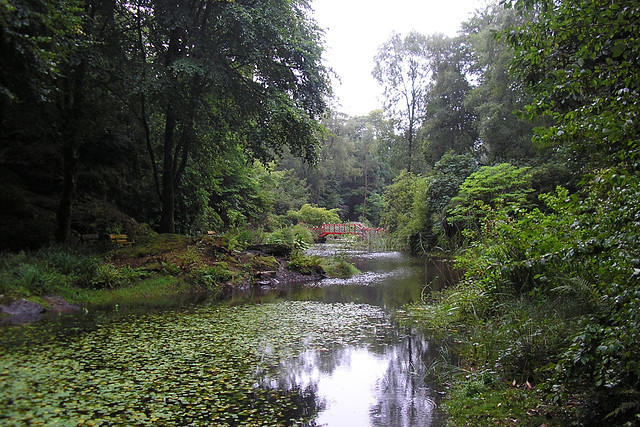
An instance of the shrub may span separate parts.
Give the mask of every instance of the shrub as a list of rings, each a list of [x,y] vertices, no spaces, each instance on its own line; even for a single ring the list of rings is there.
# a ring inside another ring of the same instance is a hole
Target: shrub
[[[291,270],[297,271],[303,274],[307,275],[315,273],[320,273],[320,274],[324,272],[323,265],[323,260],[321,257],[314,255],[309,256],[301,252],[297,252],[292,255],[287,263],[287,268]]]
[[[313,226],[320,226],[324,223],[340,223],[341,220],[338,214],[339,209],[328,209],[309,204],[304,204],[298,212],[289,212],[288,216],[300,222]]]
[[[121,286],[125,280],[125,276],[121,273],[119,269],[114,266],[110,264],[103,264],[98,267],[93,278],[90,283],[92,287],[97,288],[115,288]]]
[[[192,270],[190,274],[191,283],[198,289],[208,291],[218,291],[220,288],[220,284],[228,282],[233,279],[233,274],[226,263],[222,262],[212,266],[203,267]]]
[[[598,402],[596,409],[582,415],[602,422],[605,418],[618,425],[636,421],[640,410],[637,400],[640,390],[640,327],[637,316],[640,311],[640,271],[638,230],[640,225],[640,176],[604,171],[585,186],[580,194],[572,194],[561,188],[553,195],[542,195],[549,212],[536,210],[515,212],[507,207],[487,211],[476,239],[458,258],[458,266],[466,270],[466,280],[476,283],[487,300],[493,302],[479,316],[483,324],[468,316],[463,321],[480,325],[475,332],[483,349],[493,347],[484,357],[504,376],[522,375],[540,380],[555,402],[579,399],[589,408],[588,402]]]
[[[268,244],[280,244],[288,246],[293,250],[303,250],[309,247],[314,241],[314,235],[308,228],[300,225],[280,229],[266,235],[263,241]]]
[[[324,261],[322,265],[325,272],[329,277],[346,278],[351,277],[355,275],[361,273],[355,266],[344,259],[339,257],[335,257]]]
[[[29,293],[39,295],[46,293],[51,277],[51,276],[47,270],[37,265],[23,265],[15,270],[14,274],[15,276],[15,284],[16,286],[25,290]]]

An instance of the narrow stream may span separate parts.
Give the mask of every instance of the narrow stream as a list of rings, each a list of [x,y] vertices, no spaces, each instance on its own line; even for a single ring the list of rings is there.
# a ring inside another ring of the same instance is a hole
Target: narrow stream
[[[420,332],[396,325],[391,313],[406,303],[417,300],[432,286],[445,286],[451,278],[446,263],[409,257],[397,252],[345,253],[363,273],[347,280],[327,279],[311,284],[291,284],[279,290],[255,288],[222,304],[205,301],[185,303],[170,309],[127,307],[63,317],[56,321],[0,330],[0,425],[175,425],[252,426],[283,425],[316,426],[423,426],[436,427],[444,425],[435,387],[425,382],[426,368],[438,350]],[[335,249],[327,246],[316,249],[324,254]]]

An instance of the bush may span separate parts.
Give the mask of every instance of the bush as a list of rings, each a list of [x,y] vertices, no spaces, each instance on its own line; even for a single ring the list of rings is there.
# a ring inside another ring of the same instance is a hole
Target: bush
[[[301,252],[298,252],[291,255],[290,259],[287,263],[287,268],[291,270],[297,271],[303,274],[307,275],[315,273],[319,273],[320,274],[324,273],[323,264],[323,260],[321,257],[314,255],[309,256]]]
[[[327,276],[332,277],[342,278],[346,278],[351,277],[360,273],[360,272],[355,266],[344,259],[338,257],[330,258],[323,263],[323,268]]]
[[[30,294],[41,295],[47,291],[51,278],[50,273],[38,265],[24,265],[14,271],[15,278],[14,282],[16,286],[25,290]]]
[[[308,228],[297,224],[296,226],[280,229],[266,235],[263,241],[267,244],[280,244],[288,246],[293,250],[303,250],[309,247],[314,241],[314,235]]]
[[[548,210],[515,211],[508,207],[487,210],[474,240],[458,257],[456,265],[466,271],[464,284],[445,294],[428,313],[427,325],[440,321],[457,337],[466,360],[477,369],[494,371],[505,381],[511,381],[514,377],[539,383],[555,404],[579,401],[581,405],[570,405],[591,409],[576,416],[600,423],[606,419],[616,425],[634,425],[640,412],[637,398],[640,394],[640,326],[637,315],[640,311],[640,237],[640,176],[604,171],[585,186],[580,194],[571,194],[561,187],[555,195],[542,195]]]
[[[114,288],[126,286],[137,280],[147,276],[147,273],[139,270],[133,269],[129,267],[118,268],[110,264],[103,264],[99,265],[93,278],[90,283],[93,288]]]
[[[341,220],[338,214],[339,209],[328,209],[309,204],[304,204],[298,212],[289,212],[288,216],[299,222],[307,224],[311,226],[320,226],[325,223],[340,223]]]
[[[203,267],[192,270],[190,274],[191,282],[196,288],[196,289],[208,291],[219,291],[221,287],[220,285],[233,279],[233,274],[229,269],[227,263],[221,262],[211,266]]]

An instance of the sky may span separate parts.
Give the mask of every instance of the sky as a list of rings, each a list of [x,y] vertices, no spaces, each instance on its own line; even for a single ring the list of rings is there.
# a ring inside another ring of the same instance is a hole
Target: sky
[[[455,36],[461,28],[461,23],[469,19],[475,10],[484,8],[487,0],[313,0],[311,4],[315,12],[314,16],[319,26],[325,30],[325,65],[329,66],[338,76],[340,80],[334,79],[333,84],[334,93],[338,98],[337,110],[352,116],[364,115],[382,106],[381,87],[371,75],[374,65],[374,58],[380,45],[387,41],[393,32],[404,35],[413,30],[427,35],[442,33],[448,36]]]

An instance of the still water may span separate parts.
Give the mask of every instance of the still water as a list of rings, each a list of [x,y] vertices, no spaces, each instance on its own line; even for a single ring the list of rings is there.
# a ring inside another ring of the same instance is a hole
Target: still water
[[[378,334],[374,343],[345,345],[336,348],[306,351],[299,356],[288,360],[280,367],[278,377],[270,380],[269,386],[281,388],[314,386],[322,409],[315,420],[318,426],[425,426],[435,427],[444,425],[443,415],[438,408],[438,393],[435,386],[426,382],[427,366],[437,354],[437,349],[420,331],[399,326],[391,319],[384,334]],[[450,285],[458,279],[446,260],[417,258],[398,252],[352,252],[344,255],[363,273],[348,279],[325,279],[314,284],[293,284],[279,296],[286,299],[319,301],[327,304],[344,303],[359,303],[381,308],[385,314],[390,315],[407,303],[417,301],[426,293]],[[337,248],[324,244],[311,252],[323,256],[331,255]],[[253,296],[256,300],[273,297],[273,292],[262,293],[258,289]]]
[[[276,290],[255,288],[222,303],[204,301],[185,303],[169,309],[125,307],[64,317],[55,322],[0,330],[0,425],[183,425],[248,426],[286,425],[315,426],[423,426],[436,427],[444,425],[436,389],[425,381],[426,368],[438,350],[420,332],[397,325],[391,313],[406,303],[417,300],[432,287],[444,286],[450,278],[446,263],[413,258],[397,252],[345,253],[363,273],[347,280],[327,279],[311,284],[292,284]],[[325,253],[334,249],[327,246],[315,250]]]

